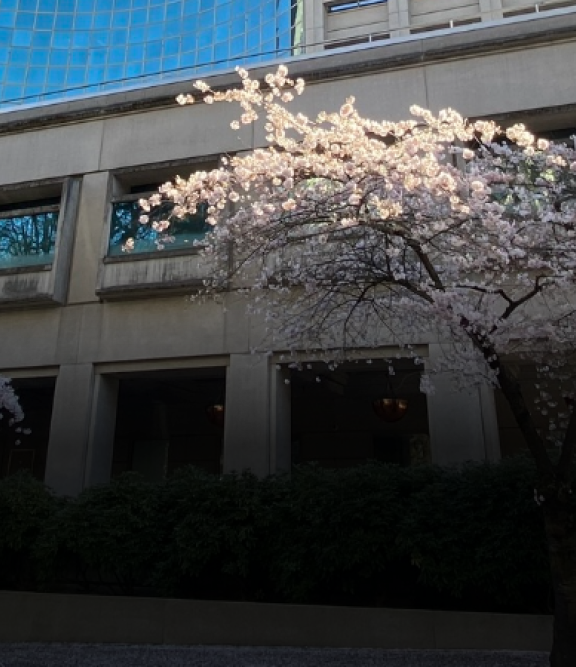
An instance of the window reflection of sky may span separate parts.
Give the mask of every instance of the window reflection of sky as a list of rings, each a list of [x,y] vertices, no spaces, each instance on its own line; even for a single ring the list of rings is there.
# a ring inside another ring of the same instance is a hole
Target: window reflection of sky
[[[298,26],[301,21],[301,0],[0,0],[0,100],[4,103],[30,103],[164,81],[189,74],[201,74],[242,64],[286,57],[292,54],[291,47],[298,42]]]

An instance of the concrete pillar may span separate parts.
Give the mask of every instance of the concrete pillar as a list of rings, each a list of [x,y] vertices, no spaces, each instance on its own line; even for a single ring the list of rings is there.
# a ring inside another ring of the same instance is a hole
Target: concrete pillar
[[[458,391],[448,375],[434,375],[435,393],[427,397],[432,461],[440,465],[446,465],[468,461],[496,460],[499,456],[499,442],[493,392],[488,388],[472,388],[468,391]],[[429,361],[432,366],[438,356],[442,354],[440,345],[432,343],[429,347]]]
[[[73,496],[79,494],[86,485],[109,482],[114,438],[118,384],[116,380],[95,374],[93,364],[65,364],[60,367],[56,383],[49,439],[45,477],[46,484],[60,494]]]
[[[49,440],[45,477],[45,483],[58,493],[65,495],[77,495],[83,489],[87,446],[88,442],[92,408],[92,400],[94,384],[94,370],[92,364],[70,364],[61,366],[56,382]]]
[[[486,21],[495,20],[503,18],[503,9],[502,0],[479,0],[480,7],[480,11],[482,15],[482,21]]]
[[[394,38],[409,34],[410,18],[410,13],[409,0],[389,0],[388,4],[389,12],[389,18],[390,36]]]
[[[290,472],[292,463],[291,456],[291,399],[290,372],[287,368],[277,369],[272,367],[270,373],[270,403],[271,413],[270,417],[271,423],[270,437],[271,455],[271,472]]]
[[[238,471],[249,469],[258,476],[264,476],[280,470],[290,469],[290,399],[289,386],[284,384],[285,377],[272,366],[268,356],[260,354],[232,354],[230,360],[226,382],[226,401],[223,464],[223,472]]]
[[[95,378],[91,420],[91,426],[89,431],[87,456],[84,482],[84,486],[89,486],[106,483],[110,481],[116,420],[116,415],[119,381],[115,378],[103,375],[97,374]]]
[[[317,0],[304,0],[304,53],[310,53],[324,49],[322,43],[325,38],[324,22],[325,14],[324,2]]]

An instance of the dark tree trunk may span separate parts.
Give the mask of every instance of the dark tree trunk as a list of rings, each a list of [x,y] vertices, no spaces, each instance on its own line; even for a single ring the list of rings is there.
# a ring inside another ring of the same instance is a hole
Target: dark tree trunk
[[[563,498],[563,490],[560,490],[560,498],[545,499],[543,504],[555,603],[553,648],[550,658],[550,667],[576,667],[576,527],[574,505],[568,498]]]
[[[501,365],[499,369],[500,386],[522,432],[536,464],[538,475],[537,496],[543,507],[555,604],[553,646],[550,658],[550,667],[576,667],[576,511],[571,489],[573,460],[576,447],[576,407],[573,412],[558,462],[554,464],[548,453],[544,440],[535,427],[518,382],[505,366]]]

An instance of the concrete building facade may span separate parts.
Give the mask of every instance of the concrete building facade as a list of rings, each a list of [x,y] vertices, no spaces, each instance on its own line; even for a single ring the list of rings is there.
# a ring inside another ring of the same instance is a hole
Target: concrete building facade
[[[132,224],[136,199],[166,179],[214,163],[220,154],[249,150],[265,143],[258,130],[227,131],[236,111],[229,105],[178,107],[173,98],[190,87],[180,81],[6,110],[0,118],[0,374],[13,378],[33,429],[17,446],[14,434],[2,433],[0,475],[28,467],[59,492],[72,494],[125,470],[137,470],[155,480],[181,465],[192,463],[214,472],[251,468],[258,476],[289,469],[293,462],[316,460],[331,466],[350,465],[369,458],[412,464],[427,461],[449,463],[471,459],[494,460],[518,449],[517,429],[490,390],[455,395],[448,382],[427,398],[420,393],[414,367],[400,367],[397,388],[410,402],[406,417],[395,423],[383,421],[372,411],[372,402],[386,390],[386,378],[375,360],[387,350],[376,350],[355,366],[332,372],[313,363],[304,373],[290,373],[278,351],[271,355],[252,352],[262,340],[262,324],[246,315],[244,304],[231,293],[221,302],[191,303],[187,298],[207,269],[185,238],[167,251],[152,250],[144,238],[138,252],[128,255],[118,252],[124,226]],[[442,0],[329,3],[305,0],[304,52],[288,61],[292,75],[305,77],[309,88],[300,103],[305,114],[339,107],[346,96],[355,95],[360,113],[378,118],[403,119],[412,103],[435,110],[451,106],[467,116],[526,122],[536,133],[566,135],[576,124],[576,2],[548,8],[504,0]],[[439,351],[437,340],[414,341],[422,358],[433,358]],[[238,80],[229,70],[209,77],[211,85],[225,88]],[[9,235],[15,228],[19,243],[26,234],[29,245],[14,252]],[[255,74],[263,76],[271,67],[262,66]],[[380,38],[370,39],[374,27]]]

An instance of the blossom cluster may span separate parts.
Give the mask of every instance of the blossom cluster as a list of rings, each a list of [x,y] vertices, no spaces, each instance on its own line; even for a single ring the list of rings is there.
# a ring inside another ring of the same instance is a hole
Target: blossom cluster
[[[216,92],[203,82],[194,84],[203,103],[238,103],[241,117],[232,126],[256,124],[263,129],[267,144],[246,154],[223,158],[219,167],[168,183],[144,206],[150,209],[166,198],[175,202],[175,219],[206,205],[212,229],[203,251],[211,260],[212,270],[205,280],[205,293],[234,289],[248,297],[251,310],[264,316],[275,349],[346,350],[449,339],[452,345],[447,362],[467,384],[475,377],[498,385],[499,360],[512,353],[562,355],[575,341],[574,270],[576,266],[576,154],[573,148],[534,137],[522,124],[503,130],[491,121],[468,121],[451,108],[435,114],[414,105],[411,119],[398,122],[368,119],[358,113],[353,96],[345,100],[337,112],[322,112],[313,119],[290,107],[304,90],[304,81],[290,78],[284,65],[260,82],[240,68],[240,87]],[[177,98],[182,105],[195,102],[190,94]],[[176,222],[161,224],[163,232]]]

